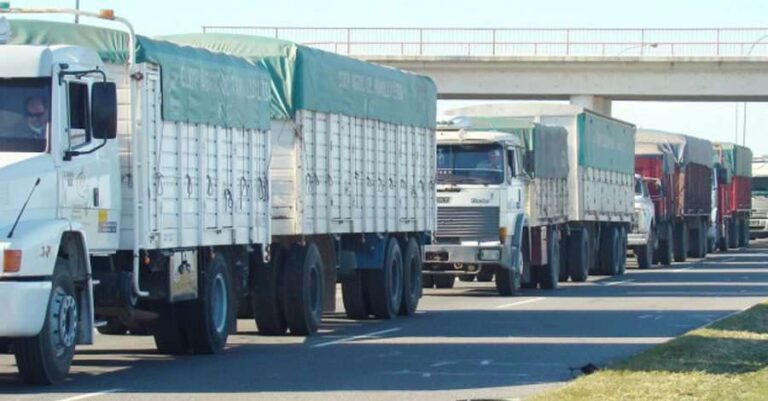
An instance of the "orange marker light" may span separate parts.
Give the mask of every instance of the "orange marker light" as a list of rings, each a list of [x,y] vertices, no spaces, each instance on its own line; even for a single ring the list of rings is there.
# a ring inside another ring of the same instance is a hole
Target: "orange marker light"
[[[3,257],[3,272],[8,273],[15,273],[19,271],[21,266],[22,256],[22,250],[15,250],[5,249]]]
[[[107,19],[111,20],[115,18],[114,10],[110,9],[101,9],[99,12],[99,17],[103,19]]]

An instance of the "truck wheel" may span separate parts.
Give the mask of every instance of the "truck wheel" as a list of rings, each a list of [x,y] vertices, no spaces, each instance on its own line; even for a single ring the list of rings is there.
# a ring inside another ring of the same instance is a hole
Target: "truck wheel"
[[[155,309],[159,316],[151,328],[151,334],[153,335],[156,347],[159,353],[173,355],[180,355],[188,353],[190,346],[184,323],[184,318],[182,314],[183,303],[158,302]]]
[[[480,270],[477,275],[477,281],[480,282],[489,282],[493,281],[494,277],[494,270],[487,266],[485,267],[480,269]]]
[[[250,319],[255,317],[252,310],[251,300],[250,296],[243,296],[238,299],[237,310],[237,319]]]
[[[719,252],[727,252],[730,239],[730,225],[731,225],[729,220],[725,220],[723,224],[723,231],[722,235],[718,240],[718,244],[717,244]]]
[[[197,354],[213,354],[221,352],[226,344],[228,336],[231,330],[235,311],[232,299],[232,286],[227,263],[225,256],[222,252],[215,252],[210,261],[207,255],[200,258],[208,263],[199,263],[203,267],[198,274],[198,282],[199,290],[198,299],[180,304],[184,312],[183,316],[186,324],[186,333],[193,352]]]
[[[568,254],[569,263],[568,264],[570,277],[573,282],[584,282],[587,280],[589,273],[589,252],[587,232],[583,230],[573,230],[569,239]]]
[[[400,315],[407,316],[414,315],[422,294],[422,282],[421,284],[422,272],[421,253],[420,248],[416,240],[412,238],[408,242],[406,250],[403,256],[403,297],[400,310]]]
[[[283,295],[286,320],[287,325],[292,335],[304,336],[309,335],[317,331],[322,319],[323,291],[323,262],[318,247],[313,243],[309,243],[305,246],[295,244],[290,247],[285,266]]]
[[[455,281],[455,276],[451,275],[435,275],[433,278],[435,283],[435,287],[439,289],[450,289],[454,287]]]
[[[685,262],[687,258],[688,250],[688,230],[686,222],[684,221],[674,225],[674,239],[673,243],[674,247],[674,262]]]
[[[739,221],[736,219],[732,220],[729,229],[729,237],[728,248],[733,249],[738,247],[739,225]]]
[[[671,265],[673,258],[673,254],[674,244],[672,228],[669,223],[664,225],[665,235],[665,240],[659,239],[658,244],[658,262],[663,265],[667,266]]]
[[[369,303],[368,307],[371,313],[378,319],[394,319],[399,312],[401,307],[403,294],[403,269],[402,254],[396,239],[392,238],[388,240],[384,262],[382,268],[377,270],[367,270],[364,275],[365,285]]]
[[[560,267],[561,263],[560,258],[560,243],[561,241],[559,231],[555,228],[548,228],[548,238],[553,238],[555,239],[547,242],[547,250],[548,264],[544,266],[539,267],[540,271],[539,282],[541,289],[553,290],[557,288],[560,275]]]
[[[106,320],[106,324],[97,328],[97,330],[100,334],[107,335],[123,335],[128,332],[128,328],[116,317],[111,317]]]
[[[33,337],[16,339],[14,343],[15,357],[20,376],[25,383],[33,385],[46,385],[57,384],[63,381],[69,372],[74,354],[78,334],[79,306],[72,276],[65,263],[59,259],[56,264],[52,278],[52,288],[44,322],[40,333]]]
[[[340,258],[340,271],[345,273],[339,277],[341,283],[342,297],[346,315],[348,318],[358,320],[367,319],[370,313],[367,306],[367,301],[365,297],[365,290],[363,282],[363,273],[357,269],[356,255],[352,252],[342,251]]]
[[[568,237],[562,234],[560,244],[560,254],[559,261],[560,259],[559,276],[559,282],[567,282],[569,278],[568,255]]]
[[[511,269],[498,268],[496,274],[496,279],[495,283],[497,290],[501,296],[512,296],[516,295],[520,292],[521,284],[521,277],[519,271],[522,267],[523,263],[523,257],[522,252],[518,251],[518,264]]]
[[[459,280],[463,282],[472,282],[475,280],[475,276],[477,275],[467,274],[461,274],[463,275],[459,275]]]
[[[280,244],[273,244],[271,250],[271,260],[266,264],[258,252],[253,256],[249,302],[260,335],[284,335],[287,329],[282,292],[285,256],[285,250]]]
[[[636,247],[635,252],[639,269],[649,269],[651,266],[651,261],[653,258],[653,245],[655,237],[652,231],[649,235],[648,242],[646,245]]]
[[[747,221],[743,219],[739,220],[740,224],[739,247],[747,247],[749,243],[749,226]]]
[[[690,248],[688,254],[691,258],[701,258],[705,257],[705,252],[706,246],[705,242],[706,238],[706,233],[704,233],[704,226],[701,221],[696,221],[689,231],[690,235]]]
[[[619,230],[615,227],[606,227],[602,232],[600,246],[600,265],[599,270],[601,275],[615,276],[619,274],[619,261],[618,252],[621,243],[618,236]]]
[[[430,274],[423,274],[422,277],[422,288],[434,288],[435,284],[434,279],[435,276]]]
[[[627,254],[627,231],[623,226],[619,226],[618,231],[619,245],[617,251],[618,263],[619,265],[618,270],[618,274],[621,275],[625,274],[626,270]]]

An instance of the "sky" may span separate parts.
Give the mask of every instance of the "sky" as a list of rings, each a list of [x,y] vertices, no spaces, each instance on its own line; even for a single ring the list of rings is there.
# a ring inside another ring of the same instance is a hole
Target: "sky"
[[[138,33],[148,35],[200,32],[203,25],[295,26],[314,27],[484,27],[507,28],[529,27],[642,28],[696,27],[703,28],[726,27],[768,27],[768,0],[524,0],[394,0],[380,1],[358,0],[284,0],[278,1],[248,0],[219,0],[210,2],[169,0],[80,0],[80,9],[91,10],[109,8],[132,21]],[[712,140],[733,142],[737,134],[741,142],[744,127],[743,104],[730,103],[646,102],[613,102],[613,116],[636,124],[641,127],[685,133]],[[768,154],[768,103],[749,103],[747,107],[746,142],[756,154]],[[76,0],[10,0],[13,7],[73,7]],[[460,101],[440,101],[437,109],[442,110],[466,104]]]

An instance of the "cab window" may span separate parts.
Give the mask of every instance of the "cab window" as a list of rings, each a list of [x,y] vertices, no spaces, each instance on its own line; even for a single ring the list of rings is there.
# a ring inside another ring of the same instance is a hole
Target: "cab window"
[[[88,103],[88,87],[86,83],[70,82],[68,86],[69,131],[69,145],[70,149],[77,148],[90,142],[90,134],[88,124]]]
[[[510,172],[510,176],[514,178],[519,175],[519,165],[517,160],[516,153],[513,149],[507,150],[507,164]]]

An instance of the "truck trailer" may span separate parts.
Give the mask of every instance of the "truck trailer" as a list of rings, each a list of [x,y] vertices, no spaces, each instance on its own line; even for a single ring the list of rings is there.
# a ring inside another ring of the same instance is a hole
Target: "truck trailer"
[[[552,127],[504,117],[457,117],[437,128],[437,178],[438,224],[434,243],[424,248],[424,287],[451,288],[456,276],[484,274],[494,278],[498,292],[505,296],[514,295],[522,287],[552,289],[558,284],[560,261],[560,235],[567,217],[567,131],[562,127]]]
[[[250,306],[260,332],[266,334],[308,334],[317,330],[322,310],[334,312],[336,282],[340,280],[346,314],[351,318],[363,319],[372,316],[382,319],[414,314],[421,296],[421,255],[435,227],[435,139],[436,87],[429,78],[361,61],[286,41],[247,35],[215,34],[188,34],[162,37],[172,42],[245,58],[268,71],[272,81],[272,155],[270,160],[272,261],[251,271]],[[317,265],[317,270],[294,278],[292,273],[294,264]],[[294,280],[307,281],[295,289],[281,289]]]
[[[678,262],[684,262],[689,256],[699,258],[706,256],[707,250],[707,237],[712,209],[713,149],[711,142],[686,135],[652,130],[638,130],[636,140],[635,171],[648,182],[655,207],[655,236],[658,241],[657,251],[653,259],[660,264],[669,265],[671,258]]]
[[[446,112],[446,116],[458,116],[512,118],[545,125],[564,127],[567,132],[567,150],[564,155],[544,155],[552,163],[567,162],[568,170],[565,198],[567,202],[565,224],[557,225],[559,218],[551,223],[556,226],[530,235],[530,243],[521,245],[529,248],[531,254],[539,258],[542,265],[553,266],[549,271],[563,281],[570,279],[578,282],[587,280],[589,274],[618,275],[624,272],[626,265],[627,234],[632,219],[633,209],[635,127],[631,124],[595,113],[587,109],[571,105],[534,103],[530,104],[497,104],[465,107]],[[541,195],[561,197],[563,193],[554,189],[542,190]],[[560,259],[560,267],[554,263],[547,263],[551,259]],[[526,282],[524,277],[524,285],[535,286],[537,282]],[[536,273],[533,278],[548,275]],[[546,244],[543,248],[535,244]],[[557,253],[553,248],[559,248]]]
[[[54,22],[11,20],[9,44],[0,45],[0,142],[3,154],[0,176],[5,185],[3,221],[6,239],[1,242],[0,299],[6,306],[0,314],[0,343],[10,343],[22,378],[31,384],[60,383],[68,373],[77,344],[92,344],[94,328],[121,325],[153,334],[158,351],[171,354],[220,352],[235,329],[238,300],[245,297],[255,304],[262,333],[309,334],[318,329],[323,309],[334,297],[336,274],[356,280],[344,290],[354,317],[392,317],[414,313],[421,294],[421,247],[429,241],[435,206],[431,180],[434,175],[434,86],[429,79],[348,59],[340,60],[331,73],[310,62],[300,74],[307,86],[284,87],[262,64],[241,57],[134,35],[130,24],[108,11],[100,14],[48,9],[126,23],[129,32]],[[277,102],[301,98],[285,119],[275,119]],[[399,205],[394,219],[372,207],[374,201],[379,209]],[[311,85],[335,79],[336,93]],[[0,12],[39,13],[35,10],[5,9]],[[288,89],[291,96],[279,99],[275,91]],[[281,170],[291,177],[293,183],[281,183]],[[360,106],[348,111],[343,105]]]
[[[726,251],[730,248],[743,247],[748,245],[749,239],[751,203],[752,165],[752,153],[749,148],[731,143],[716,143],[714,145],[714,167],[716,172],[717,188],[717,206],[713,240],[720,251]]]

